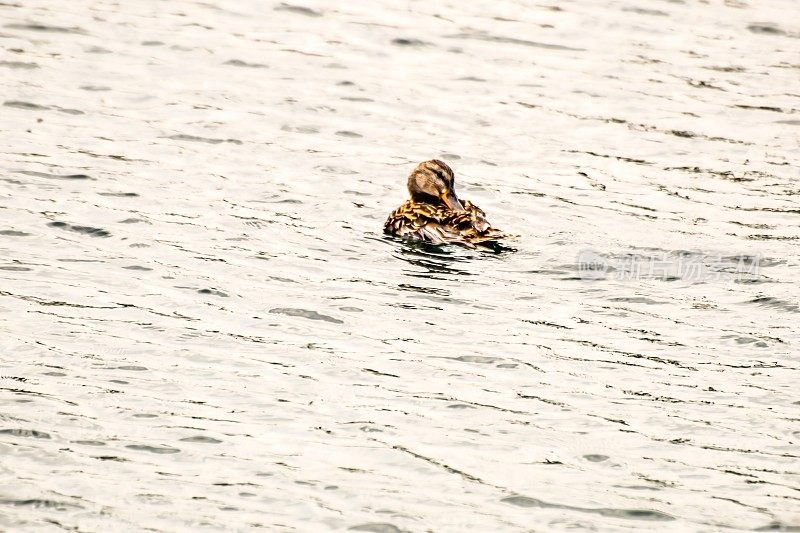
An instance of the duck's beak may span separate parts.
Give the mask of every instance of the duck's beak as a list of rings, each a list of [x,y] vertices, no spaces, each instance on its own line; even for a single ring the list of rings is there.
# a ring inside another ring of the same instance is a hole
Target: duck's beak
[[[463,211],[465,210],[463,206],[455,194],[453,190],[449,190],[441,195],[442,201],[446,204],[448,208],[454,211]]]

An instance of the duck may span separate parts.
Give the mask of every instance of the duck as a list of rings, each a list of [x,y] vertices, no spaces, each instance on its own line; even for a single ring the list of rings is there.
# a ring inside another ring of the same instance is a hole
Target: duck
[[[498,240],[513,237],[505,232],[491,226],[487,220],[484,211],[468,200],[459,199],[455,191],[455,178],[453,170],[445,163],[436,159],[420,162],[409,176],[407,184],[410,198],[391,213],[384,224],[384,233],[412,241],[418,241],[434,244],[455,244],[472,248],[495,245]]]

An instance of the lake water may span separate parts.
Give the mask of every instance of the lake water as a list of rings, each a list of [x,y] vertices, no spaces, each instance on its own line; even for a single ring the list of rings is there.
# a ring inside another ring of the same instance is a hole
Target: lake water
[[[0,13],[0,527],[7,531],[218,530],[422,532],[563,530],[632,531],[800,530],[800,253],[800,20],[794,0],[634,0],[421,2],[101,1],[3,0]],[[405,178],[418,162],[437,157],[454,167],[459,195],[480,205],[495,226],[521,236],[501,251],[415,247],[382,236],[382,221],[406,198]]]

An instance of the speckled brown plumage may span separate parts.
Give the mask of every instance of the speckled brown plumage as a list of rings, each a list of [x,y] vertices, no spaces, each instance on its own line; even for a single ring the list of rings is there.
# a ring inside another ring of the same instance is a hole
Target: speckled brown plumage
[[[508,237],[506,233],[491,226],[481,209],[467,200],[460,201],[455,194],[453,171],[443,161],[431,160],[419,164],[409,176],[408,185],[411,198],[391,213],[384,224],[384,233],[412,240],[417,240],[437,244],[453,243],[473,247],[477,245],[486,244]]]

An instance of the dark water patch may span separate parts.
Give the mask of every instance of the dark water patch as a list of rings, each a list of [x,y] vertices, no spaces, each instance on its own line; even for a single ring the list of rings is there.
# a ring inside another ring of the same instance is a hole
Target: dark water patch
[[[93,446],[97,447],[106,446],[107,444],[106,442],[93,440],[75,440],[77,441],[72,441],[73,443],[82,445]]]
[[[304,56],[319,57],[327,57],[326,55],[313,53],[295,49],[289,49],[285,48],[280,51],[299,54]],[[330,65],[326,68],[344,68],[346,67],[337,66],[335,67]]]
[[[80,233],[94,237],[110,237],[111,233],[108,231],[101,228],[97,228],[89,226],[74,225],[59,221],[55,221],[47,224],[49,227],[53,227],[75,232]]]
[[[662,11],[658,10],[635,7],[623,7],[622,10],[624,12],[628,12],[645,15],[656,16],[669,16],[669,13]]]
[[[307,134],[314,134],[319,133],[319,129],[315,127],[311,126],[297,126],[283,125],[281,128],[282,131]]]
[[[45,106],[24,101],[10,100],[12,101],[5,101],[2,106],[8,107],[29,110],[47,110],[52,109],[48,106]]]
[[[732,339],[736,344],[741,345],[751,345],[760,348],[768,348],[769,344],[762,340],[758,338],[741,336],[735,335],[725,335],[720,338],[725,339]]]
[[[5,236],[13,236],[17,237],[28,236],[32,235],[32,234],[25,232],[14,230],[0,230],[0,235]]]
[[[20,272],[25,271],[31,271],[32,269],[28,267],[16,266],[0,266],[0,270],[7,271],[16,271]]]
[[[663,304],[666,302],[661,302],[645,297],[617,297],[613,298],[609,298],[609,301],[615,302],[634,303],[638,303],[650,305],[658,305]]]
[[[270,276],[269,279],[270,279],[284,283],[298,283],[298,281],[292,279],[276,276]]]
[[[366,523],[350,527],[349,530],[376,533],[408,533],[407,530],[403,530],[390,523]]]
[[[18,173],[27,175],[32,176],[45,178],[50,179],[73,180],[94,180],[91,176],[84,174],[67,174],[63,175],[49,174],[40,172],[32,171],[18,171]]]
[[[138,193],[132,192],[100,192],[99,195],[109,197],[138,197],[139,195]]]
[[[24,499],[0,498],[0,505],[10,505],[22,507],[26,507],[50,509],[62,510],[71,509],[82,509],[83,507],[77,504],[67,502],[44,499]]]
[[[199,142],[211,144],[231,143],[234,144],[241,145],[244,143],[237,139],[208,138],[185,134],[177,134],[171,136],[165,137],[169,139],[180,141]]]
[[[765,278],[741,277],[733,280],[735,284],[751,285],[772,283],[776,283],[777,281],[771,279]]]
[[[566,150],[567,153],[581,153],[593,156],[593,157],[610,158],[626,162],[645,165],[653,165],[649,162],[641,159],[632,158],[623,156],[605,154],[601,154],[593,151],[573,150]]]
[[[419,47],[426,46],[430,44],[430,43],[414,38],[396,38],[392,39],[391,43],[398,46]]]
[[[492,357],[485,356],[469,355],[463,355],[456,357],[443,357],[446,359],[450,359],[463,362],[482,364],[493,364],[504,359],[500,358]]]
[[[320,320],[336,324],[343,324],[343,321],[333,317],[319,313],[315,311],[297,308],[273,308],[268,312],[275,314],[281,314],[294,317],[300,317],[315,320]]]
[[[761,223],[745,223],[737,221],[729,221],[729,223],[737,225],[754,229],[775,229],[775,226],[773,225]]]
[[[140,159],[130,159],[125,156],[112,154],[100,154],[89,151],[89,150],[80,149],[76,152],[87,155],[94,158],[106,158],[121,161],[145,161]]]
[[[216,444],[224,441],[210,437],[199,435],[197,436],[188,437],[180,439],[183,442],[203,443],[208,444]]]
[[[360,134],[355,132],[344,130],[341,131],[336,131],[336,135],[344,137],[353,138],[361,138],[364,136]]]
[[[121,366],[115,367],[109,369],[116,369],[130,371],[145,371],[150,370],[146,367],[137,365],[125,365]]]
[[[690,79],[686,80],[691,87],[711,89],[727,92],[724,88],[703,80],[697,80]],[[695,114],[691,116],[696,116]]]
[[[154,270],[152,268],[136,265],[131,265],[129,266],[125,266],[121,268],[128,270],[143,271],[150,271]]]
[[[332,174],[347,175],[354,175],[359,173],[354,170],[342,167],[327,165],[316,166],[315,168],[320,171],[326,173]],[[352,191],[352,193],[363,196],[370,196],[370,194],[362,191]],[[343,192],[350,194],[351,191],[347,190]]]
[[[533,41],[509,37],[493,35],[485,32],[475,31],[476,32],[462,33],[446,36],[447,38],[458,39],[468,39],[492,42],[513,44],[540,48],[556,50],[571,51],[585,51],[584,48],[573,47],[556,44]]]
[[[791,113],[791,110],[785,110],[781,108],[772,106],[759,106],[740,104],[735,105],[735,107],[743,109],[760,110],[782,113]]]
[[[144,41],[140,44],[143,46],[153,47],[156,46],[163,46],[165,43],[163,41],[153,40],[147,40],[149,41]]]
[[[210,289],[204,288],[206,289],[201,289],[197,291],[200,294],[217,296],[224,297],[228,297],[229,295],[221,291],[219,291],[214,289]]]
[[[418,292],[423,294],[427,294],[434,295],[444,297],[448,297],[452,294],[449,290],[440,288],[430,287],[424,287],[412,284],[402,283],[397,286],[399,290]]]
[[[66,27],[56,26],[34,23],[14,23],[10,24],[6,24],[5,27],[13,29],[16,29],[32,31],[56,33],[77,34],[86,34],[86,31],[78,27]]]
[[[658,210],[654,208],[644,206],[631,203],[622,202],[620,201],[612,200],[612,204],[613,203],[625,206],[652,212],[658,212]],[[605,190],[604,186],[601,190]]]
[[[265,64],[257,63],[252,63],[246,62],[242,60],[236,59],[232,59],[225,62],[224,65],[251,68],[269,68],[269,66]]]
[[[129,449],[140,451],[145,451],[150,453],[159,454],[171,454],[180,453],[179,449],[166,446],[154,446],[146,445],[133,444],[124,446]]]
[[[619,488],[635,490],[641,490],[656,491],[663,490],[659,487],[655,487],[643,485],[614,485],[614,487]]]
[[[748,301],[747,303],[755,304],[764,307],[775,309],[781,311],[793,313],[800,313],[800,305],[786,301],[778,298],[765,296],[760,296]]]
[[[51,156],[49,156],[44,154],[33,152],[11,152],[15,155],[19,155],[28,157],[32,157],[47,158]],[[21,183],[19,182],[12,182],[15,183]],[[63,146],[59,146],[60,149]],[[5,180],[9,182],[11,181],[9,180]],[[41,119],[38,121],[41,122]]]
[[[525,394],[521,393],[517,393],[517,397],[523,399],[532,399],[543,402],[548,404],[562,407],[566,407],[566,404],[562,402],[541,397],[541,396]]]
[[[58,258],[57,261],[67,263],[105,263],[105,260],[97,259],[91,259],[69,258]],[[63,303],[59,305],[64,305]]]
[[[430,305],[417,305],[405,303],[391,303],[390,306],[395,307],[402,309],[414,309],[423,310],[421,309],[434,310],[440,312],[445,311],[442,307]]]
[[[81,90],[97,92],[104,91],[110,91],[111,89],[112,88],[106,86],[88,85],[83,85],[79,87]]]
[[[363,368],[362,371],[363,371],[370,374],[389,377],[397,378],[401,377],[400,376],[393,374],[381,372],[370,368]]]
[[[708,70],[719,71],[717,72],[739,73],[746,72],[747,69],[745,67],[737,66],[706,66],[708,67],[701,67]]]
[[[392,254],[397,258],[405,261],[411,265],[423,270],[422,272],[408,272],[409,275],[427,280],[444,278],[431,275],[448,275],[471,276],[475,274],[455,267],[463,259],[451,254],[455,251],[445,245],[436,245],[424,242],[407,240],[386,235],[385,240],[401,242],[402,246],[398,254]]]
[[[31,438],[44,439],[50,439],[51,437],[48,433],[36,430],[13,428],[9,429],[0,429],[0,435],[9,435],[19,437]]]
[[[749,240],[759,240],[766,241],[770,240],[775,241],[791,241],[800,239],[800,236],[782,236],[763,234],[752,234],[745,237]]]
[[[602,516],[635,520],[658,521],[666,521],[675,520],[672,516],[656,510],[638,509],[591,508],[587,508],[558,504],[553,504],[540,500],[523,496],[513,496],[501,499],[502,502],[509,503],[520,507],[533,508],[546,508],[561,509],[580,512],[598,514]]]
[[[605,461],[609,459],[609,457],[604,455],[598,454],[588,454],[583,456],[583,458],[591,462],[601,462]]]
[[[92,46],[86,49],[87,54],[88,53],[97,54],[108,54],[112,53],[112,51],[106,48],[105,48],[98,46]]]
[[[55,300],[48,300],[32,296],[15,294],[7,291],[0,290],[0,296],[8,296],[35,303],[44,306],[63,306],[75,308],[94,309],[117,309],[131,307],[136,307],[131,304],[99,305],[87,305]],[[26,391],[15,390],[14,392],[18,392],[26,394],[33,394],[41,396],[48,396],[37,393]],[[73,403],[68,400],[61,400],[69,403]],[[103,262],[101,261],[86,261],[89,262]],[[67,261],[61,259],[58,261]],[[74,263],[78,260],[72,260]]]
[[[298,6],[282,3],[281,4],[273,8],[276,11],[284,11],[303,15],[313,17],[319,17],[323,14],[320,12],[304,6]]]
[[[755,529],[752,531],[763,532],[786,532],[795,533],[800,532],[800,525],[794,525],[786,524],[778,521],[774,521],[766,525]]]
[[[787,208],[759,207],[746,208],[740,207],[736,208],[743,211],[760,211],[777,213],[794,214],[800,214],[800,208],[796,209]]]
[[[522,319],[522,321],[528,323],[536,325],[541,325],[554,328],[561,329],[574,329],[569,327],[547,321],[539,320],[533,321],[535,320]]]
[[[632,396],[639,398],[647,399],[651,401],[655,401],[667,403],[684,403],[684,401],[676,398],[665,396],[656,396],[647,392],[643,391],[633,390],[622,390],[623,393]],[[648,339],[641,339],[644,340],[650,340]]]
[[[721,171],[710,169],[704,169],[696,166],[692,167],[686,166],[680,167],[665,167],[664,170],[676,170],[698,174],[708,174],[723,179],[735,182],[745,182],[754,181],[755,178],[743,176],[737,176],[731,171],[727,170]]]
[[[0,66],[13,69],[24,69],[28,70],[41,68],[37,63],[30,62],[10,61],[0,61]]]
[[[755,23],[747,26],[747,29],[752,32],[757,34],[770,35],[786,35],[786,32],[778,27],[776,24],[770,23]]]
[[[800,120],[779,120],[781,121],[776,121],[776,123],[781,124],[800,126]]]

